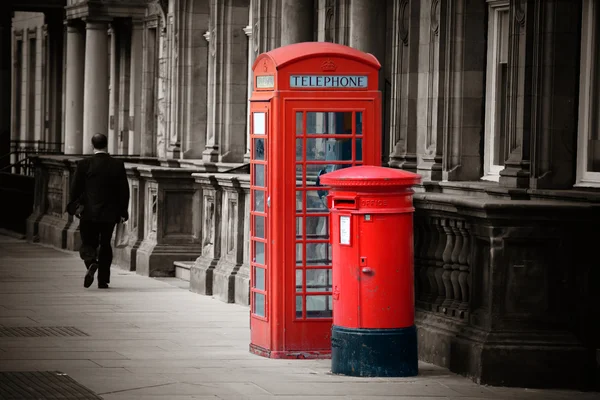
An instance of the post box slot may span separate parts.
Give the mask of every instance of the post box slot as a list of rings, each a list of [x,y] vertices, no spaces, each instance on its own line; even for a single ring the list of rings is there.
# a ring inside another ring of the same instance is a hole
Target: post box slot
[[[341,199],[338,198],[334,199],[334,204],[336,208],[343,209],[356,209],[356,199]]]

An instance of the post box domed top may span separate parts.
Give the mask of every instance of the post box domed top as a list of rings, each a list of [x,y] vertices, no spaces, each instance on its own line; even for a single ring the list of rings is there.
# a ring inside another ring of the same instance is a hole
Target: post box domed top
[[[303,42],[280,47],[265,53],[262,55],[271,58],[278,69],[283,67],[292,62],[296,62],[307,58],[326,57],[338,57],[353,60],[370,66],[378,70],[381,68],[381,65],[375,56],[371,54],[362,52],[353,48],[347,46],[334,43],[324,42]],[[256,60],[255,65],[260,61],[260,57]]]
[[[375,166],[358,166],[343,169],[322,175],[319,181],[324,185],[334,187],[388,187],[405,187],[420,183],[421,179],[420,175],[406,171],[397,169]]]

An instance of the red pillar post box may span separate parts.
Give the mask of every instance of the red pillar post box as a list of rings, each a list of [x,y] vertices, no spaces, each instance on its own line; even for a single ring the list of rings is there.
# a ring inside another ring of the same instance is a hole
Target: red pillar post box
[[[333,269],[332,373],[356,376],[413,376],[418,374],[417,340],[414,319],[413,223],[412,185],[420,182],[420,176],[406,171],[374,166],[360,166],[340,170],[321,176],[321,183],[331,187],[328,201],[331,212],[331,237]]]

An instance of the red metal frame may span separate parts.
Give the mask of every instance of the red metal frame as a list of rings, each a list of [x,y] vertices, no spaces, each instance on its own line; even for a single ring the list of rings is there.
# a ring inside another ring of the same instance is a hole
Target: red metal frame
[[[251,101],[251,233],[250,237],[251,259],[251,352],[271,358],[307,358],[328,357],[331,350],[330,335],[332,320],[331,250],[329,236],[329,212],[323,195],[329,188],[315,185],[317,171],[355,165],[379,165],[381,160],[381,97],[378,88],[378,72],[380,65],[373,56],[339,45],[328,43],[303,43],[283,47],[259,56],[254,64],[255,88]],[[307,89],[290,87],[290,76],[295,75],[349,75],[368,76],[368,87],[352,89]],[[255,113],[266,112],[265,135],[255,133]],[[256,87],[257,77],[272,77],[272,88]],[[262,175],[254,173],[256,167],[266,169],[264,188],[256,180]],[[264,160],[256,154],[258,143],[264,143],[265,155]],[[308,287],[308,276],[322,278],[315,287]],[[255,201],[260,199],[263,192],[265,208],[255,209]],[[264,263],[260,252],[256,251],[256,243],[264,244]],[[313,263],[306,259],[320,254],[326,255]],[[357,143],[361,143],[362,156],[357,159]],[[340,161],[326,160],[331,157],[344,158]],[[297,262],[297,245],[302,250]],[[306,132],[309,126],[315,128],[314,132]],[[313,201],[314,208],[309,208],[308,200]],[[307,148],[314,150],[307,158]],[[329,132],[326,127],[336,130]]]

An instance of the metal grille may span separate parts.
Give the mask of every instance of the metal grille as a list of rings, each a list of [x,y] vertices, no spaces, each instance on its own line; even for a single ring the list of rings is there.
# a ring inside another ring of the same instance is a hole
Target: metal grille
[[[50,399],[75,400],[86,400],[90,399],[99,400],[103,399],[65,374],[57,371],[49,372],[0,372],[0,399],[7,400],[27,400]]]
[[[52,336],[57,337],[65,337],[90,336],[87,334],[74,327],[0,327],[0,337],[48,337]]]

